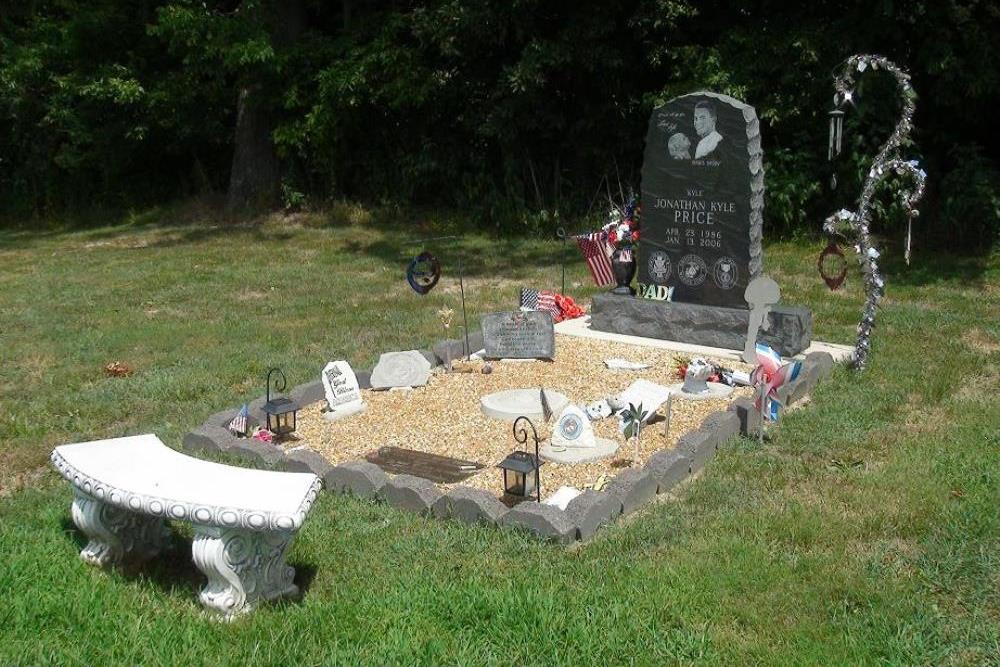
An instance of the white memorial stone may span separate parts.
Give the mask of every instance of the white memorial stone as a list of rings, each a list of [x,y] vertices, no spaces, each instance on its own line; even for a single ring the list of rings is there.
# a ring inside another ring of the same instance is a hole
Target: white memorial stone
[[[564,511],[571,500],[582,494],[582,490],[569,486],[561,486],[558,490],[541,503],[554,506]]]
[[[487,416],[512,422],[521,416],[527,417],[533,421],[538,422],[544,418],[539,388],[509,390],[498,392],[484,396],[480,400],[482,412]],[[569,403],[569,399],[562,393],[545,388],[545,395],[553,414],[557,414]]]
[[[629,361],[621,358],[609,358],[604,361],[607,368],[611,370],[630,370],[628,371],[642,370],[650,368],[650,364]]]
[[[347,361],[330,361],[324,368],[321,375],[327,403],[327,411],[323,413],[325,419],[332,421],[361,412],[365,409],[356,375]]]
[[[643,379],[637,379],[619,396],[619,400],[626,409],[630,405],[641,406],[644,412],[648,413],[647,423],[653,417],[658,409],[667,400],[672,388]]]
[[[617,442],[596,437],[590,419],[582,409],[574,405],[567,405],[560,414],[550,441],[542,445],[539,452],[542,459],[555,463],[572,464],[593,461],[610,456],[617,452],[619,446]]]
[[[412,387],[425,385],[429,380],[431,373],[431,364],[419,351],[409,350],[411,351],[383,353],[372,372],[371,379],[371,385],[373,389],[387,389],[395,387]]]

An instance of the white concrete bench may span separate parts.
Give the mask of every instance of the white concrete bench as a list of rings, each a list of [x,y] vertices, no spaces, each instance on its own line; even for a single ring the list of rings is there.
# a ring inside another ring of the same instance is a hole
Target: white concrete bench
[[[79,556],[86,562],[102,566],[128,558],[147,559],[157,554],[166,543],[169,532],[163,520],[185,521],[194,525],[193,562],[209,581],[199,594],[203,604],[228,616],[249,610],[259,601],[298,593],[293,581],[294,569],[285,563],[285,553],[321,489],[321,479],[312,473],[288,473],[238,468],[191,458],[166,446],[153,434],[58,446],[51,454],[52,463],[74,487],[72,515],[75,524],[90,540]]]

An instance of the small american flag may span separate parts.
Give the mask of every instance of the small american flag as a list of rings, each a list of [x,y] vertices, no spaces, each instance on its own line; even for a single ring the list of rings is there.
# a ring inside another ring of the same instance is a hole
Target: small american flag
[[[610,259],[612,251],[603,232],[595,232],[590,234],[575,237],[578,245],[587,263],[595,283],[599,286],[612,285],[615,281],[613,274]]]
[[[520,305],[522,309],[530,310],[549,311],[555,319],[560,313],[559,309],[555,302],[555,295],[552,291],[522,288],[521,293]]]
[[[247,432],[249,413],[247,404],[244,404],[238,413],[229,424],[227,429],[234,435],[246,436]]]

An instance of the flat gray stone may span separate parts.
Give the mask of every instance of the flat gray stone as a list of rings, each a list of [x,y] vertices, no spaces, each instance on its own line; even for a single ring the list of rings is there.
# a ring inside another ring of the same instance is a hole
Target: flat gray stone
[[[759,411],[755,408],[753,400],[746,398],[738,398],[730,403],[728,410],[734,412],[739,420],[740,424],[740,433],[743,435],[753,437],[759,433],[761,426],[761,416]]]
[[[366,461],[354,461],[338,465],[330,469],[323,477],[327,489],[334,493],[349,494],[359,498],[368,499],[376,499],[388,480],[387,475],[376,465]]]
[[[480,399],[481,409],[483,413],[490,417],[513,422],[520,416],[525,416],[537,423],[543,418],[543,411],[540,396],[540,387],[536,387],[528,389],[521,389],[507,390],[486,395]],[[559,415],[569,402],[569,398],[560,392],[545,388],[546,398],[553,415]]]
[[[278,463],[284,457],[284,453],[282,449],[272,444],[261,441],[254,438],[238,439],[233,446],[226,450],[227,453],[232,454],[246,461],[271,467]]]
[[[496,525],[509,510],[501,501],[485,490],[462,486],[458,486],[451,489],[435,504],[434,511],[436,516],[452,518],[467,524],[484,523]]]
[[[595,330],[651,338],[676,341],[726,349],[743,350],[749,325],[749,310],[678,302],[668,302],[599,292],[592,297],[591,328]],[[760,332],[758,340],[769,345],[783,356],[788,357],[801,353],[811,345],[812,329],[812,314],[807,308],[777,304],[768,313],[769,329]]]
[[[645,504],[657,494],[658,481],[645,469],[630,468],[622,471],[610,482],[606,488],[607,493],[617,498],[621,504],[621,514],[630,514]]]
[[[283,470],[291,472],[311,472],[322,478],[333,468],[333,465],[321,455],[312,450],[303,448],[286,452],[281,464]]]
[[[553,506],[527,501],[520,503],[503,515],[500,522],[503,527],[516,527],[525,529],[541,538],[565,545],[575,541],[577,532],[577,527],[567,512]]]
[[[566,511],[577,528],[577,539],[583,541],[590,539],[601,526],[612,523],[619,515],[621,511],[621,502],[619,498],[603,491],[587,490],[571,500],[567,506]]]
[[[417,350],[383,353],[372,372],[370,381],[373,389],[386,389],[396,387],[413,387],[426,385],[430,377],[431,364],[423,353]],[[433,352],[429,355],[433,358]]]
[[[439,488],[432,482],[426,479],[410,475],[403,474],[390,478],[382,488],[379,494],[388,504],[398,509],[426,515],[432,515],[434,505],[443,495]]]
[[[740,433],[740,418],[733,412],[727,410],[713,412],[704,418],[699,429],[701,430],[714,432],[717,447],[722,447],[730,442],[729,441]]]
[[[646,463],[645,468],[657,483],[657,493],[664,493],[672,489],[689,476],[691,462],[689,454],[676,450],[661,450],[652,455]]]
[[[676,449],[689,457],[691,465],[691,472],[693,473],[703,468],[707,462],[715,456],[718,444],[714,431],[699,430],[683,434],[678,440]]]

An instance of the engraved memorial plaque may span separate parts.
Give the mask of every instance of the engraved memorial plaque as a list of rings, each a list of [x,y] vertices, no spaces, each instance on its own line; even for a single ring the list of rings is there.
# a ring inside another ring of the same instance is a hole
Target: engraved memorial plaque
[[[727,96],[701,91],[679,97],[654,110],[649,124],[642,172],[643,234],[639,244],[638,276],[639,294],[657,294],[656,286],[673,287],[672,301],[745,308],[744,291],[749,281],[761,273],[762,263],[761,241],[763,198],[763,172],[758,120],[754,108]]]
[[[555,353],[554,324],[551,314],[546,311],[515,311],[484,314],[481,319],[486,358],[535,358],[552,359]]]

